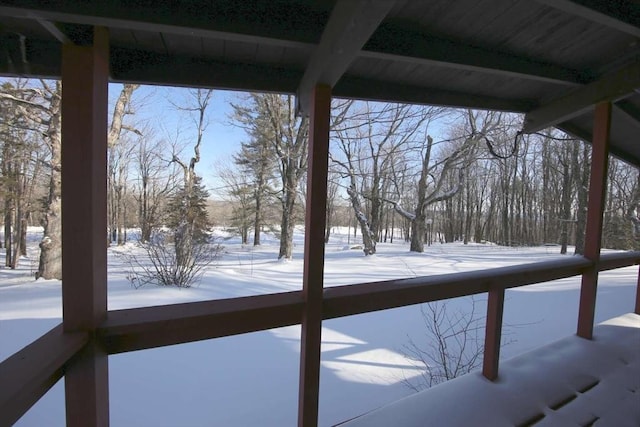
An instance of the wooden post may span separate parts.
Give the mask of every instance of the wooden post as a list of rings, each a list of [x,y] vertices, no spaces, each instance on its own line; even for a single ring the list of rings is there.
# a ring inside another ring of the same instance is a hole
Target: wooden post
[[[322,319],[324,259],[326,216],[327,182],[329,142],[329,131],[331,100],[331,88],[326,85],[316,85],[312,93],[312,102],[310,120],[309,154],[307,180],[307,199],[305,225],[304,265],[303,282],[303,296],[306,301],[302,321],[299,390],[298,425],[302,427],[316,426],[318,422],[318,414],[320,367],[320,354]]]
[[[107,311],[107,279],[105,234],[107,225],[106,177],[107,126],[109,57],[108,34],[106,28],[94,28],[93,46],[79,46],[68,44],[63,45],[62,76],[63,87],[62,104],[62,240],[63,267],[62,271],[63,313],[63,325],[65,332],[86,331],[92,335],[99,324],[105,320]],[[65,373],[65,386],[67,426],[109,426],[108,381],[108,366],[107,355],[92,337],[88,345],[70,362]]]
[[[499,361],[501,341],[501,334],[503,318],[504,301],[505,289],[491,289],[488,294],[487,315],[486,321],[485,338],[483,365],[483,375],[488,379],[493,381],[498,377]]]
[[[638,274],[637,285],[636,292],[635,311],[634,309],[635,314],[636,314],[640,315],[640,270]]]
[[[583,272],[580,298],[578,319],[577,336],[591,340],[594,324],[598,274],[597,265],[600,255],[603,219],[604,204],[608,171],[609,139],[611,120],[611,102],[600,102],[595,108],[592,148],[592,156],[587,219],[584,256],[595,264]]]

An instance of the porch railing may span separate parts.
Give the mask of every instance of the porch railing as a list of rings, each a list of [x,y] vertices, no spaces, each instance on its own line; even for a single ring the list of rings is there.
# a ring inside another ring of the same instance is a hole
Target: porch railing
[[[107,317],[94,336],[82,332],[64,333],[61,325],[56,327],[0,364],[0,426],[10,425],[16,421],[63,376],[67,365],[91,343],[96,343],[109,354],[113,354],[254,332],[301,323],[306,307],[302,291],[294,291],[228,299],[109,311]],[[640,252],[604,253],[596,264],[583,257],[577,256],[550,261],[460,273],[373,282],[325,288],[323,292],[322,317],[328,319],[483,293],[488,293],[483,374],[490,379],[495,379],[498,375],[500,339],[505,290],[512,288],[580,275],[587,269],[608,270],[640,264]],[[640,314],[640,282],[637,283],[635,312]]]

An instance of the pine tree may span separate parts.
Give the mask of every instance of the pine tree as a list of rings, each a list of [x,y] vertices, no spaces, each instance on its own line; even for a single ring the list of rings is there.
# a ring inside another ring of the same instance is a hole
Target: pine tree
[[[239,166],[249,182],[253,185],[251,189],[247,186],[235,189],[235,196],[241,203],[244,214],[242,224],[249,227],[246,208],[246,195],[246,191],[251,190],[253,202],[252,207],[254,235],[254,246],[260,245],[260,233],[263,223],[265,202],[272,190],[270,183],[273,178],[275,166],[275,154],[270,145],[270,140],[264,133],[264,129],[261,131],[254,130],[252,137],[250,142],[242,143],[240,151],[234,158],[234,162]],[[246,232],[243,236],[243,243],[247,243]]]
[[[175,240],[178,241],[183,237],[184,233],[190,233],[194,244],[205,243],[208,241],[211,224],[206,207],[206,203],[209,196],[208,192],[203,186],[201,177],[195,175],[192,191],[188,191],[184,186],[177,190],[177,191],[170,200],[168,206],[168,220],[167,225],[173,230]]]
[[[251,94],[244,105],[233,105],[234,111],[234,121],[262,144],[266,151],[261,153],[257,158],[266,160],[268,155],[276,163],[281,186],[278,197],[280,200],[282,212],[280,230],[280,248],[278,258],[292,259],[293,233],[296,210],[296,203],[299,197],[299,185],[307,169],[308,118],[298,118],[295,114],[295,99],[289,95],[265,94]],[[256,210],[261,213],[261,208]]]

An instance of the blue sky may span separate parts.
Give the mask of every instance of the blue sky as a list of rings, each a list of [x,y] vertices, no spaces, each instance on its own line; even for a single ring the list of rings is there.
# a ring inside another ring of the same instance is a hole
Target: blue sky
[[[178,110],[174,105],[186,105],[189,101],[188,89],[156,86],[142,86],[133,93],[133,106],[135,114],[127,119],[129,123],[148,123],[150,127],[154,129],[156,138],[177,139],[187,145],[183,158],[187,159],[192,155],[196,134],[196,125],[193,117],[186,112]],[[230,102],[241,102],[242,93],[216,90],[207,111],[208,126],[204,134],[201,150],[201,162],[196,166],[196,170],[203,179],[212,196],[224,185],[218,180],[216,172],[220,164],[230,164],[232,155],[238,150],[240,145],[247,137],[243,130],[231,124],[229,117],[232,110]],[[120,92],[122,85],[113,83],[110,87],[110,99],[113,103]]]
[[[179,110],[176,106],[189,105],[193,100],[189,94],[190,89],[173,87],[147,85],[139,88],[134,92],[133,103],[134,115],[128,117],[127,122],[138,127],[144,127],[146,123],[153,130],[155,139],[163,138],[172,141],[177,141],[186,147],[181,158],[186,162],[192,155],[196,137],[196,124],[194,114]],[[224,182],[219,178],[220,167],[233,168],[232,156],[239,151],[240,144],[249,138],[241,128],[233,125],[230,116],[232,112],[231,103],[242,103],[246,93],[220,90],[215,90],[207,112],[208,125],[204,134],[201,149],[201,160],[195,170],[202,178],[213,199],[224,199],[226,195]],[[442,138],[443,131],[448,128],[447,119],[429,124],[429,132],[436,141]],[[113,105],[122,88],[122,84],[110,84],[110,111],[112,111]]]

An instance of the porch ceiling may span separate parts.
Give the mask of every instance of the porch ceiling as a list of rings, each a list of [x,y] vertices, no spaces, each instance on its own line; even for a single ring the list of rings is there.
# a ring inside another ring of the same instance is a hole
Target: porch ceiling
[[[111,47],[110,68],[112,81],[259,91],[275,91],[299,94],[300,109],[308,111],[310,89],[319,82],[333,86],[333,96],[388,101],[433,104],[527,113],[524,130],[533,132],[552,125],[590,141],[594,102],[613,100],[612,153],[640,167],[640,3],[633,0],[600,1],[590,0],[450,0],[409,1],[257,0],[240,2],[235,0],[115,1],[53,0],[45,2],[22,0],[0,0],[0,75],[60,77],[62,42],[86,43],[91,25],[109,27]]]

